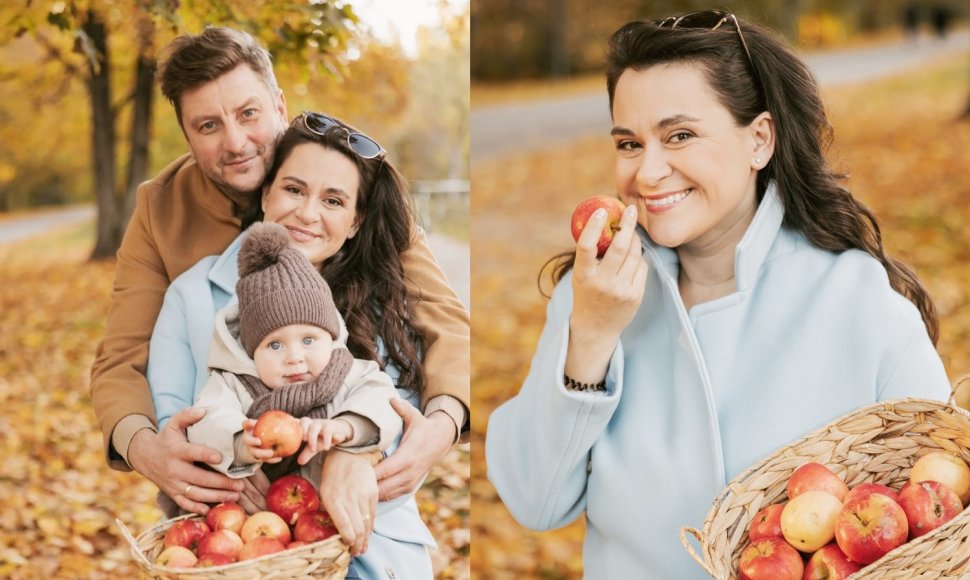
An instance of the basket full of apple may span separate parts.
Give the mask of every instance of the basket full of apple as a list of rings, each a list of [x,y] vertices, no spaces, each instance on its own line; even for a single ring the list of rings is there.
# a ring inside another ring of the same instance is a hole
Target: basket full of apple
[[[681,542],[697,563],[714,578],[752,580],[851,579],[970,578],[970,511],[965,511],[970,499],[970,413],[949,402],[910,398],[882,402],[863,407],[776,451],[735,478],[714,502],[701,531],[688,526],[681,529]],[[701,548],[696,551],[687,536],[695,537]]]
[[[300,475],[292,474],[275,479],[266,493],[266,510],[249,514],[237,503],[221,503],[210,508],[205,516],[190,514],[163,521],[135,538],[120,520],[115,521],[129,544],[133,557],[151,578],[181,579],[224,578],[259,578],[269,574],[275,577],[311,577],[332,580],[345,578],[349,567],[350,555],[330,517],[321,505],[319,495],[311,483]],[[258,422],[254,431],[265,447],[293,438],[283,436],[290,421],[267,421],[262,429]],[[280,452],[281,456],[293,455],[300,446],[296,441]],[[301,441],[302,433],[297,420],[286,414],[296,425]],[[274,426],[272,434],[265,425]]]

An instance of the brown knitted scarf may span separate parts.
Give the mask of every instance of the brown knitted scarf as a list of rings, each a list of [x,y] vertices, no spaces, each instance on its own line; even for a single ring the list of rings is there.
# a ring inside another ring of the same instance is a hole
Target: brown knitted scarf
[[[327,366],[317,379],[287,386],[273,390],[266,386],[258,377],[240,374],[236,375],[254,400],[246,413],[247,417],[255,419],[268,410],[279,410],[284,411],[298,418],[305,417],[327,419],[326,407],[333,399],[349,373],[353,362],[352,354],[345,348],[335,348]],[[297,453],[276,464],[263,464],[263,470],[272,481],[284,474],[298,470],[299,466],[296,462]]]

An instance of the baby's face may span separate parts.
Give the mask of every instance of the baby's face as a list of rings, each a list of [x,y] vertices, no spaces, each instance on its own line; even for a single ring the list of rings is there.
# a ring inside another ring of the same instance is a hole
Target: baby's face
[[[317,378],[328,364],[333,350],[333,339],[330,334],[317,326],[302,324],[281,327],[267,335],[257,347],[253,356],[258,376],[269,388],[276,389],[287,385],[309,381]]]

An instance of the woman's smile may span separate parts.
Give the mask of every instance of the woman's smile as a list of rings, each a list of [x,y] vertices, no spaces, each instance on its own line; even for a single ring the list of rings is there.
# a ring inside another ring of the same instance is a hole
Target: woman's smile
[[[684,190],[644,197],[647,210],[653,213],[665,212],[671,209],[688,197],[695,191],[692,187]]]

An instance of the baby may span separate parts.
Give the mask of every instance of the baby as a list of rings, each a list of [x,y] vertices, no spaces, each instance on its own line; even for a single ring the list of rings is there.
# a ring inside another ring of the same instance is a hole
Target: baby
[[[299,251],[289,247],[289,239],[284,227],[270,223],[253,224],[247,232],[238,256],[239,280],[236,286],[238,304],[231,304],[218,313],[208,360],[210,375],[194,406],[206,408],[206,416],[188,429],[188,441],[209,446],[222,454],[223,462],[212,467],[234,478],[251,476],[263,463],[279,464],[263,467],[271,479],[300,469],[311,482],[318,482],[322,453],[335,446],[353,453],[385,449],[402,430],[402,420],[389,403],[397,394],[391,379],[372,361],[354,359],[345,345],[346,330],[326,282]],[[271,449],[263,449],[252,431],[259,416],[270,409],[284,410],[301,421],[305,445],[298,457],[281,458]],[[307,465],[315,455],[319,460]]]

